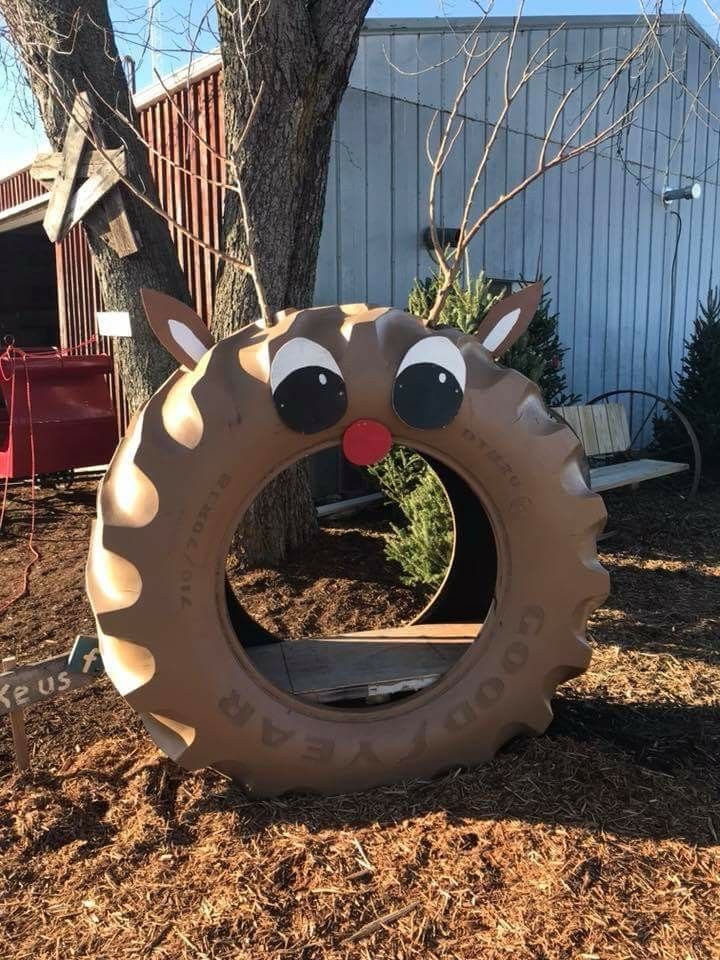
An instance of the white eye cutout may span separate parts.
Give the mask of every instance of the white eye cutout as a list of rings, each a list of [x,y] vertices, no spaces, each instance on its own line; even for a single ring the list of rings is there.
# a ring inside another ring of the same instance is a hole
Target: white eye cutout
[[[493,352],[499,347],[509,334],[520,316],[521,310],[518,308],[511,311],[500,319],[500,320],[493,328],[483,342],[483,345],[488,351]]]
[[[280,384],[292,373],[299,369],[315,366],[327,369],[343,379],[339,366],[329,351],[317,343],[307,338],[301,337],[295,337],[284,344],[278,351],[273,359],[270,370],[270,389],[274,393]]]
[[[423,338],[411,347],[404,356],[396,375],[396,379],[407,368],[412,365],[423,363],[433,364],[442,368],[453,375],[463,393],[465,389],[466,379],[466,364],[458,348],[449,338],[442,336],[429,336]],[[439,382],[445,382],[442,378]]]
[[[208,349],[189,327],[182,323],[173,319],[168,319],[168,327],[172,338],[187,355],[197,362],[204,356]]]

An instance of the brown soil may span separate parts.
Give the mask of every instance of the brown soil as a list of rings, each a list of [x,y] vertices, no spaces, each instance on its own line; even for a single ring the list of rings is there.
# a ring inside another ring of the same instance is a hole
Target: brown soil
[[[609,498],[614,536],[602,556],[613,577],[613,593],[593,622],[595,655],[590,673],[563,687],[554,704],[556,718],[545,737],[517,740],[492,763],[475,770],[340,798],[291,797],[273,802],[247,800],[237,788],[215,773],[186,774],[158,755],[133,714],[105,680],[86,690],[26,711],[34,771],[22,777],[13,773],[8,725],[0,720],[0,956],[15,960],[54,958],[189,960],[388,958],[600,960],[720,958],[720,715],[720,487],[707,488],[691,505],[651,486]],[[243,594],[272,627],[293,636],[371,625],[356,618],[371,606],[384,621],[410,617],[424,598],[395,582],[381,558],[380,519],[376,516],[367,535],[357,520],[326,530],[311,562],[322,583],[311,583],[307,557],[294,560],[286,577],[273,570],[245,575]],[[0,652],[29,662],[67,649],[75,633],[93,629],[83,590],[83,569],[94,492],[88,483],[64,492],[42,491],[38,502],[40,561],[31,576],[31,592],[0,619]],[[9,596],[26,557],[26,488],[15,488],[1,537],[0,598]]]
[[[351,519],[329,521],[323,524],[319,537],[309,550],[296,552],[281,569],[262,569],[246,572],[230,565],[229,579],[244,607],[263,627],[279,637],[290,638],[332,635],[336,632],[378,629],[411,621],[425,606],[434,591],[404,586],[399,580],[399,567],[384,557],[384,532],[388,531],[391,518],[387,509],[374,507]]]

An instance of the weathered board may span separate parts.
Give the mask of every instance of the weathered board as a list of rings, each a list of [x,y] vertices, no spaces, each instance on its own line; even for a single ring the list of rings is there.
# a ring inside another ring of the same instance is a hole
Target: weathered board
[[[84,182],[76,191],[67,206],[62,232],[63,236],[83,219],[86,215],[108,192],[120,179],[120,172],[108,164]]]
[[[94,121],[91,97],[84,92],[77,95],[61,153],[39,155],[31,169],[32,176],[39,181],[54,181],[43,225],[48,236],[54,243],[63,240],[74,226],[84,219],[120,257],[126,257],[138,251],[139,241],[130,224],[119,183],[126,174],[127,162],[125,148],[109,148],[101,125]],[[93,150],[90,136],[95,138],[102,150]],[[84,182],[76,189],[78,181]]]
[[[378,701],[396,693],[417,691],[437,680],[463,655],[480,631],[480,624],[421,624],[321,638],[290,641],[247,649],[246,654],[256,669],[279,688],[315,702],[330,703],[346,700]],[[96,637],[79,636],[71,652],[42,662],[20,667],[0,675],[0,716],[89,685],[102,671]]]
[[[44,228],[51,242],[56,242],[64,236],[63,229],[67,210],[78,175],[78,170],[84,148],[87,143],[86,128],[90,111],[89,96],[85,93],[78,93],[75,99],[63,146],[58,172],[54,180],[43,222]]]
[[[324,638],[291,641],[248,649],[246,653],[257,670],[279,688],[314,702],[329,703],[345,700],[378,700],[394,694],[418,691],[434,682],[459,660],[476,637],[481,627],[477,624],[422,624],[404,627]]]
[[[59,695],[91,684],[97,676],[91,674],[73,673],[69,667],[67,653],[38,663],[22,666],[0,675],[0,716],[6,715],[19,708],[23,708],[32,704],[52,699]]]
[[[626,411],[621,403],[601,403],[593,405],[573,405],[554,408],[555,412],[569,424],[579,437],[588,456],[604,456],[615,453],[624,453],[630,447],[630,437]]]
[[[594,468],[590,469],[591,489],[597,493],[629,485],[635,485],[645,481],[683,472],[689,469],[688,464],[643,459]]]
[[[122,258],[136,253],[140,247],[139,237],[132,228],[123,200],[119,183],[114,189],[110,190],[102,200],[102,210],[108,226],[107,235],[107,241],[113,250]]]
[[[82,152],[77,171],[77,179],[83,179],[88,178],[104,169],[109,165],[114,166],[122,175],[126,175],[126,154],[124,146],[119,148],[109,148],[101,152],[97,150],[87,150]],[[29,170],[30,176],[39,182],[52,181],[56,178],[62,161],[62,155],[58,153],[39,153],[33,162]]]

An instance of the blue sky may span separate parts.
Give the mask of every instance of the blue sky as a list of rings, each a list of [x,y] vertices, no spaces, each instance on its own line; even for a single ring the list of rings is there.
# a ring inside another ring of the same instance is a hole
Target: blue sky
[[[188,57],[180,48],[188,48],[187,31],[184,16],[189,10],[193,24],[197,24],[200,15],[207,5],[207,0],[155,0],[158,21],[153,44],[166,51],[155,57],[157,68],[164,72],[180,67]],[[0,177],[32,159],[39,149],[47,148],[40,126],[29,124],[24,111],[19,110],[8,89],[0,90],[0,125],[3,147],[0,156]],[[143,51],[137,32],[147,6],[145,0],[110,0],[121,50],[141,60],[138,76],[138,89],[153,81],[152,64],[148,56],[141,57]],[[478,16],[478,4],[469,0],[387,0],[375,0],[369,16],[398,18],[403,17]],[[639,0],[525,0],[525,15],[637,14],[640,8]],[[665,0],[664,9],[669,13],[683,8],[713,35],[717,35],[717,25],[701,0]],[[517,0],[495,0],[493,16],[512,16],[517,10]],[[212,37],[205,32],[203,39],[206,47],[213,44]]]

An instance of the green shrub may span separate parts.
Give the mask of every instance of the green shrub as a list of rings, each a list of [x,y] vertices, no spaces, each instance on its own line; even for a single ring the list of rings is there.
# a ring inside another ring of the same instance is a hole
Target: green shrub
[[[470,279],[465,287],[460,279],[456,278],[446,300],[441,316],[441,326],[448,326],[456,328],[469,335],[474,333],[492,305],[500,299],[501,294],[492,294],[491,283],[482,272],[474,279]],[[408,311],[419,318],[426,319],[433,304],[442,278],[438,272],[422,280],[416,279],[408,299]]]
[[[440,587],[450,560],[453,543],[453,525],[447,497],[435,474],[418,454],[400,446],[378,464],[368,470],[378,480],[385,495],[398,506],[406,522],[402,525],[391,524],[392,533],[386,536],[385,554],[389,559],[397,562],[402,570],[400,579],[404,584]]]
[[[453,527],[451,510],[443,488],[436,475],[420,455],[399,446],[369,471],[386,497],[397,505],[406,520],[402,526],[395,525],[386,537],[385,552],[388,558],[397,562],[402,569],[401,580],[406,584],[439,587],[444,577],[452,555]],[[503,358],[504,365],[511,366],[538,383],[548,405],[561,405],[576,402],[578,398],[568,394],[563,362],[566,350],[561,347],[557,332],[557,314],[551,313],[549,295],[544,292],[536,314],[528,330]],[[467,334],[474,334],[490,307],[500,298],[491,291],[491,283],[482,274],[465,284],[456,279],[442,311],[439,327],[454,327]],[[416,280],[408,299],[408,311],[419,317],[427,317],[440,281],[437,273],[423,280]]]

